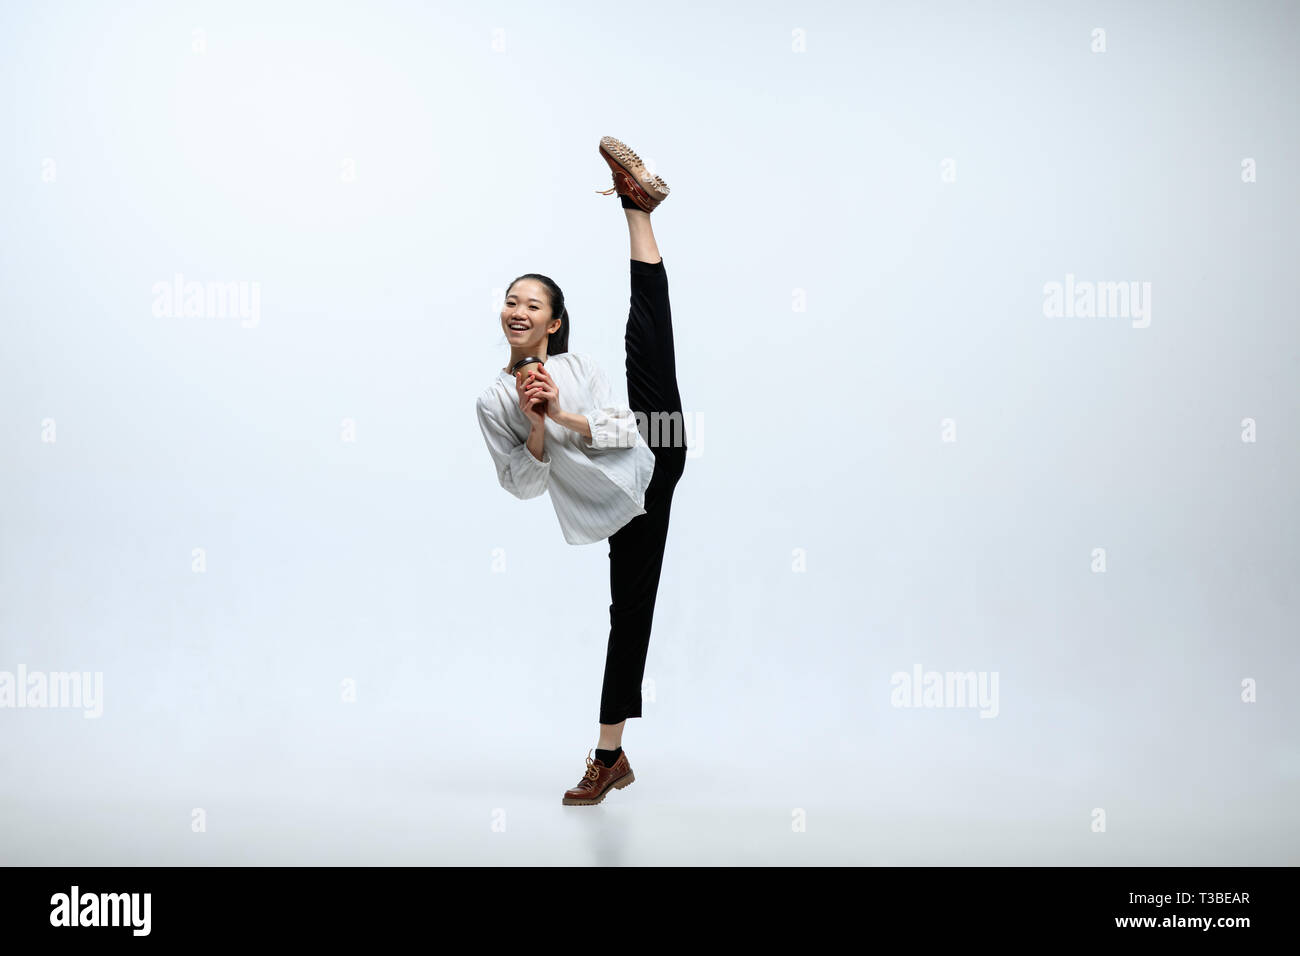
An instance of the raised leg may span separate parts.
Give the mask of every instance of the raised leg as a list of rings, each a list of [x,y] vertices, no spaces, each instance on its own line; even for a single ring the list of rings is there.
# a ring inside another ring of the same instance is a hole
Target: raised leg
[[[632,259],[649,263],[657,263],[661,258],[652,229],[650,214],[638,209],[625,209],[624,212],[627,218],[630,237]]]
[[[650,215],[639,210],[625,209],[630,241],[630,306],[625,336],[627,393],[631,410],[637,414],[644,440],[655,451],[658,469],[671,470],[678,463],[660,458],[660,448],[667,446],[684,452],[686,446],[682,404],[676,376],[674,337],[666,268],[652,230]]]

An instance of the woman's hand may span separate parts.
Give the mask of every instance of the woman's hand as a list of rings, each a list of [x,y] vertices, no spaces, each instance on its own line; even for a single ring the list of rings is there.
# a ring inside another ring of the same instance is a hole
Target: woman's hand
[[[519,400],[519,406],[533,430],[540,429],[544,426],[547,409],[543,398],[534,394],[534,389],[530,387],[535,382],[536,372],[530,372],[527,378],[527,383],[521,382],[520,378],[516,375],[516,389]]]
[[[525,387],[526,392],[540,398],[544,404],[543,409],[545,415],[560,424],[562,415],[559,401],[558,388],[549,373],[540,363],[529,377],[529,383]]]

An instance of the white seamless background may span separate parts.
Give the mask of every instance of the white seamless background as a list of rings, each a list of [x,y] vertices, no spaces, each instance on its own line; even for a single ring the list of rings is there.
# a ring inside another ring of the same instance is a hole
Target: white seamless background
[[[10,864],[679,862],[1294,864],[1300,861],[1300,709],[1296,702],[1298,372],[1296,6],[1284,3],[941,3],[885,9],[850,3],[655,4],[565,15],[523,4],[211,3],[6,3],[0,13],[0,317],[0,669],[103,671],[104,713],[0,709],[0,851]],[[607,545],[566,546],[548,502],[514,500],[497,486],[472,405],[507,355],[493,299],[516,274],[542,271],[562,284],[573,320],[572,341],[621,382],[628,283],[626,228],[596,143],[608,133],[632,145],[672,187],[654,222],[670,281],[682,400],[708,431],[678,487],[647,670],[654,697],[623,739],[638,781],[585,818],[559,803],[594,743],[609,612]],[[1150,327],[1120,319],[1044,317],[1043,286],[1065,278],[1152,283]],[[194,281],[260,283],[260,322],[152,315],[153,285],[179,273]],[[891,707],[891,674],[922,670],[999,673],[999,710]],[[1258,702],[1240,701],[1244,678],[1258,680]]]

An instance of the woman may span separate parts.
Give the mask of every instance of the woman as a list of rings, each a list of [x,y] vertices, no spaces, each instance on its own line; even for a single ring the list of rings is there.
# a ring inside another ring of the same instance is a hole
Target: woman
[[[612,170],[614,186],[599,193],[619,195],[629,230],[631,301],[625,335],[628,408],[613,403],[607,378],[588,354],[568,352],[570,324],[561,289],[548,277],[534,273],[518,277],[508,288],[500,320],[510,346],[509,361],[477,401],[478,419],[502,487],[523,500],[548,491],[566,541],[576,546],[609,538],[611,601],[609,635],[594,761],[589,750],[584,777],[563,795],[563,805],[594,805],[635,780],[621,741],[626,718],[641,717],[641,687],[674,490],[684,470],[686,448],[676,370],[666,271],[651,228],[650,213],[668,196],[669,186],[648,171],[634,152],[613,137],[602,137],[598,150]]]

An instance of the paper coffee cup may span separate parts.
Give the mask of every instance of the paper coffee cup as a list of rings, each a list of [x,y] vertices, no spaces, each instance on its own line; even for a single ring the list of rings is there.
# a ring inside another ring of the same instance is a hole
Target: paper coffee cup
[[[541,362],[530,362],[520,367],[515,373],[518,382],[521,387],[525,387],[527,384],[528,376],[540,366]],[[536,409],[544,414],[546,413],[546,403],[544,400]]]

